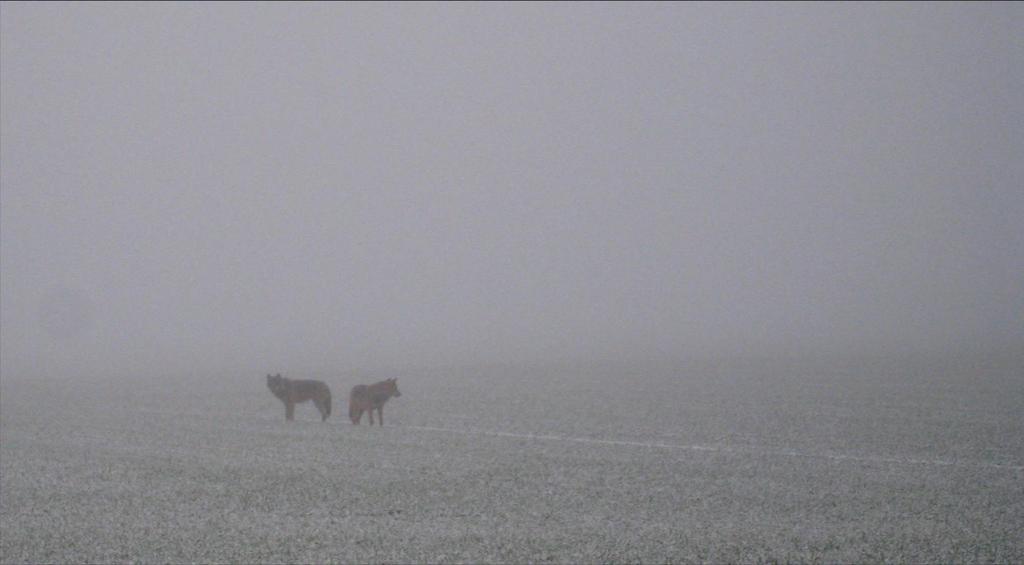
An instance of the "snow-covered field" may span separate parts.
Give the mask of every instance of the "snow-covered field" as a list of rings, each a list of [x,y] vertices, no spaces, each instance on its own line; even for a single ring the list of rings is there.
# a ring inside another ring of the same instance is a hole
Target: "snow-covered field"
[[[728,370],[708,366],[674,370],[408,372],[364,377],[322,376],[334,393],[334,415],[323,424],[310,402],[297,407],[295,423],[285,422],[283,405],[267,391],[263,374],[117,382],[111,380],[3,379],[0,400],[0,556],[3,562],[537,562],[795,561],[1024,562],[1024,379],[1012,372],[927,371],[911,376],[870,367],[808,373],[758,369]],[[352,426],[346,419],[347,392],[351,385],[397,375],[403,395],[385,406],[385,427]]]

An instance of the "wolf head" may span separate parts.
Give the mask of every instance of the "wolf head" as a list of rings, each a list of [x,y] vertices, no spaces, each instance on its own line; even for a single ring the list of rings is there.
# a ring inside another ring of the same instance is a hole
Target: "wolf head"
[[[397,378],[393,378],[385,381],[387,384],[387,388],[393,397],[400,397],[401,394],[397,386]]]
[[[284,379],[280,374],[274,375],[267,374],[267,385],[271,392],[277,394],[284,391],[287,387],[287,379]]]

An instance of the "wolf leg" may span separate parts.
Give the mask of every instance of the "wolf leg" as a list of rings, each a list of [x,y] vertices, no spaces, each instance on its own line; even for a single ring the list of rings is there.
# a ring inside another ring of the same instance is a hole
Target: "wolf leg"
[[[294,421],[294,410],[295,406],[294,402],[288,401],[286,403],[286,420],[290,421]]]

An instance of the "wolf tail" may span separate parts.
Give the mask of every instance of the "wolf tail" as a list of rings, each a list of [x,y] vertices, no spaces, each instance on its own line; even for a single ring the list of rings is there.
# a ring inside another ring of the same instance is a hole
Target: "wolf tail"
[[[366,385],[357,385],[352,388],[349,399],[349,418],[354,424],[358,424],[363,412],[361,398],[363,397],[366,390]]]

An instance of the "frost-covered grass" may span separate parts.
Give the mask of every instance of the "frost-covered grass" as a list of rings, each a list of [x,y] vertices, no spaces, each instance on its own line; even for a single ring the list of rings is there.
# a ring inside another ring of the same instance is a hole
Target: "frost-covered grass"
[[[131,383],[3,379],[0,401],[0,559],[4,562],[752,562],[773,560],[811,562],[1024,562],[1024,384],[1015,374],[908,377],[896,374],[735,374],[707,369],[667,372],[415,374],[399,375],[403,396],[386,405],[384,428],[350,425],[345,417],[345,392],[361,378],[325,377],[335,394],[333,418],[322,424],[311,404],[299,405],[296,422],[285,423],[283,406],[266,391],[261,375],[214,378]]]

